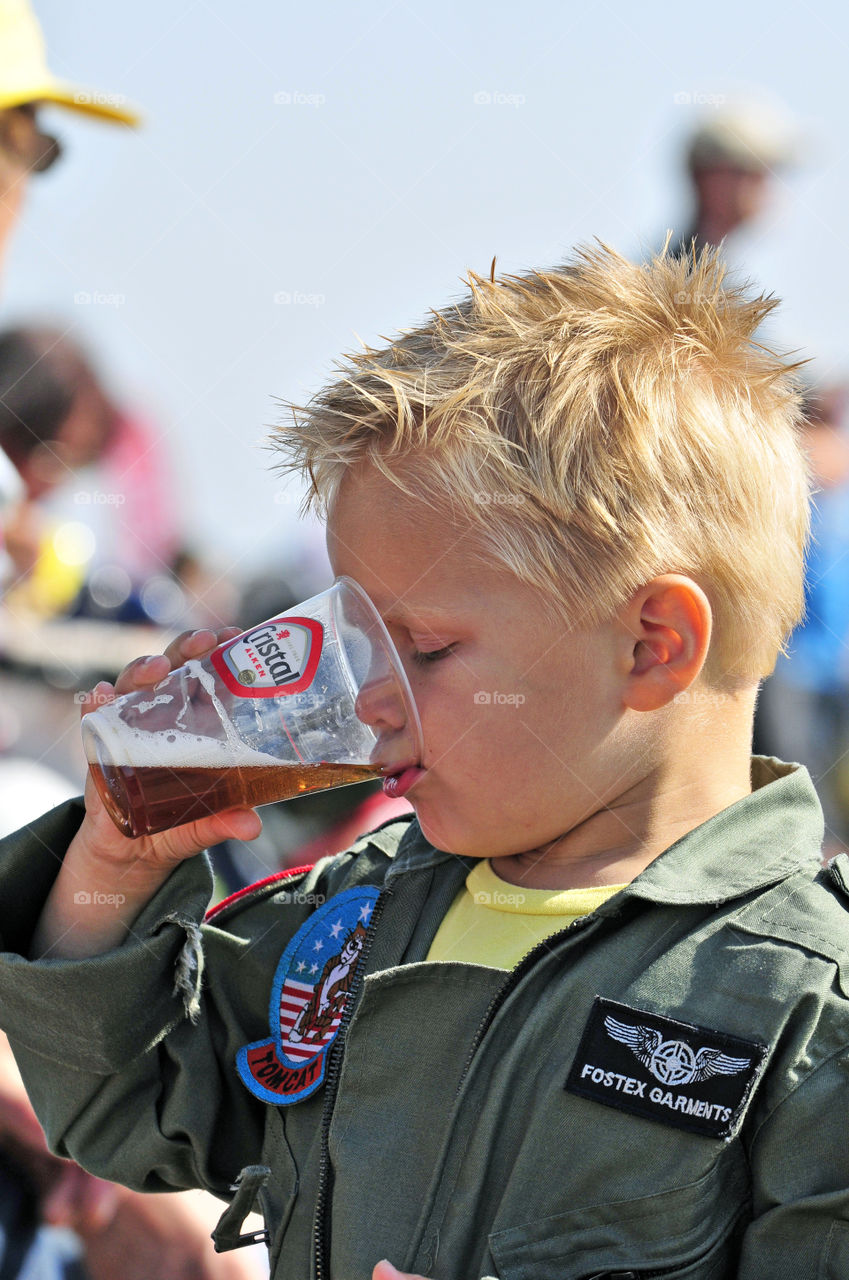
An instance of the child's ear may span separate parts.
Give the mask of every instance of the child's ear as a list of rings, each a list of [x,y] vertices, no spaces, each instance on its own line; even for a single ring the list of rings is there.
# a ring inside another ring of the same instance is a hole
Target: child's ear
[[[670,703],[675,696],[688,688],[698,676],[706,659],[712,633],[712,610],[706,594],[696,582],[682,574],[667,574],[655,578],[641,588],[622,609],[619,616],[623,627],[621,653],[626,681],[624,699],[626,706],[639,711],[655,710]]]

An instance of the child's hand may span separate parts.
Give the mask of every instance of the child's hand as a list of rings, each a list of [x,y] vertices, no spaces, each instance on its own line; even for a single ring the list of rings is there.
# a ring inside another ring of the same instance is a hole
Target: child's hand
[[[85,792],[86,816],[71,844],[36,928],[30,950],[32,957],[77,958],[99,954],[121,943],[138,915],[169,875],[177,863],[226,838],[252,840],[261,833],[262,821],[254,809],[237,808],[205,817],[165,832],[135,839],[124,836],[112,822],[89,775]],[[240,633],[239,628],[227,628],[217,633],[211,631],[185,632],[168,646],[165,654],[136,660],[123,669],[113,686],[104,682],[84,698],[81,711],[84,715],[120,695],[151,687],[190,658],[201,658],[218,645]]]
[[[173,864],[227,838],[249,840],[256,838],[261,829],[261,820],[254,810],[241,808],[228,810],[155,835],[132,839],[121,834],[110,819],[89,774],[85,790],[86,817],[74,842],[80,842],[89,855],[128,864],[172,869]],[[152,687],[189,659],[201,659],[220,644],[240,634],[240,627],[227,627],[216,633],[210,629],[183,633],[168,646],[164,654],[138,658],[122,670],[113,686],[103,681],[83,699],[81,711],[84,715],[114,700],[117,696]]]
[[[382,1260],[373,1268],[372,1280],[427,1280],[427,1278],[407,1273],[403,1273],[396,1269],[391,1263],[386,1260]]]

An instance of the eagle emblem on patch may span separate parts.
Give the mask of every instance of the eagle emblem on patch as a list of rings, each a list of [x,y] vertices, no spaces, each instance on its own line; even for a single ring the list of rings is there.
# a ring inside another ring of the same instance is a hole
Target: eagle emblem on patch
[[[374,905],[379,895],[377,889],[367,886],[345,890],[322,905],[294,935],[278,963],[272,986],[269,1010],[270,1038],[245,1045],[237,1054],[237,1070],[245,1086],[261,1100],[278,1105],[290,1105],[311,1096],[323,1082],[328,1051],[336,1037],[359,962]]]

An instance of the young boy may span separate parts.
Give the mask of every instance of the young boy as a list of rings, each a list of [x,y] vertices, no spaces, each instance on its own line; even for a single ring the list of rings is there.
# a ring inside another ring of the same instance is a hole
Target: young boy
[[[197,927],[211,888],[201,848],[228,833],[251,838],[260,818],[243,809],[137,842],[118,836],[89,786],[85,808],[57,809],[0,848],[0,1009],[53,1147],[101,1175],[147,1190],[201,1185],[231,1200],[217,1243],[232,1248],[254,1199],[264,1212],[275,1279],[389,1280],[397,1271],[442,1280],[665,1277],[818,1280],[849,1276],[849,1215],[847,858],[820,868],[821,811],[805,769],[749,756],[755,692],[800,613],[808,486],[796,432],[797,398],[790,370],[752,338],[771,304],[724,286],[716,256],[635,264],[597,249],[559,270],[498,281],[472,278],[468,297],[382,350],[361,352],[279,439],[289,465],[305,469],[326,512],[332,565],[364,586],[381,611],[409,674],[424,729],[424,759],[384,783],[415,806],[415,820],[391,822],[339,857],[242,892]],[[200,632],[125,670],[114,691],[143,688],[224,637]],[[332,1020],[298,1014],[334,956],[357,966]]]

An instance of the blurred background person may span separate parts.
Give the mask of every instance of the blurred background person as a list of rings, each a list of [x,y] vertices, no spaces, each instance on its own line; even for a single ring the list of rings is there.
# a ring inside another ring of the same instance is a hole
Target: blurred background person
[[[6,1280],[112,1280],[119,1274],[127,1280],[217,1280],[247,1280],[264,1272],[257,1260],[236,1255],[214,1255],[209,1236],[222,1207],[210,1196],[187,1193],[159,1197],[143,1196],[95,1179],[68,1161],[58,1159],[47,1151],[4,1037],[0,1036],[0,1275]],[[125,124],[134,123],[134,112],[105,105],[96,96],[58,81],[47,68],[40,30],[26,0],[0,0],[0,267],[21,209],[29,177],[48,168],[60,155],[59,141],[39,129],[38,108],[45,101]],[[106,401],[94,395],[90,382],[81,376],[69,405],[50,387],[46,439],[57,424],[64,423],[67,457],[80,464],[106,447],[112,426]],[[33,460],[45,459],[39,449],[19,450],[20,437],[8,439],[13,457],[0,460],[0,522],[14,523],[16,509],[45,489]],[[41,812],[57,801],[56,783],[36,761],[4,761],[18,772],[0,774],[0,791],[11,804],[0,817],[10,831],[28,818],[22,801],[23,781],[41,797]],[[87,393],[90,398],[83,423],[74,413]]]
[[[0,269],[4,263],[9,240],[20,214],[30,176],[47,170],[57,161],[62,149],[58,139],[40,129],[38,113],[40,105],[48,103],[119,124],[134,125],[139,120],[135,111],[108,102],[105,95],[81,89],[54,76],[47,65],[43,37],[27,0],[1,0],[0,5]]]
[[[117,621],[149,621],[180,624],[185,607],[176,589],[169,595],[154,584],[172,578],[172,569],[182,546],[182,525],[176,484],[164,434],[116,402],[80,345],[58,329],[43,326],[14,328],[0,333],[0,445],[17,467],[25,483],[27,502],[17,512],[17,525],[8,535],[19,557],[21,584],[6,597],[9,608],[28,606],[35,615],[69,611],[79,616],[105,616]],[[90,554],[63,560],[54,544],[55,532],[70,525],[89,534],[82,548]]]
[[[812,511],[812,535],[806,566],[806,616],[789,641],[787,656],[780,657],[772,676],[764,684],[759,699],[756,722],[756,751],[807,764],[819,793],[826,820],[826,857],[849,846],[849,440],[846,433],[849,385],[819,391],[811,390],[806,400],[803,428],[815,492]]]
[[[826,858],[849,845],[849,443],[846,418],[849,392],[847,385],[809,386],[804,405],[803,429],[815,494],[812,512],[812,535],[806,570],[806,616],[761,692],[756,717],[754,750],[807,765],[819,792],[826,819]],[[693,204],[692,219],[687,231],[669,247],[672,253],[688,253],[722,243],[730,267],[744,276],[749,273],[748,256],[753,231],[765,219],[787,171],[799,165],[803,156],[802,133],[794,119],[775,103],[754,101],[721,105],[710,112],[693,131],[686,146],[686,162]]]
[[[799,162],[802,148],[800,130],[790,115],[776,104],[753,100],[748,102],[722,103],[706,115],[692,133],[686,146],[685,161],[692,203],[689,225],[685,233],[672,243],[670,251],[677,254],[720,244],[750,228],[769,210],[784,172]]]

